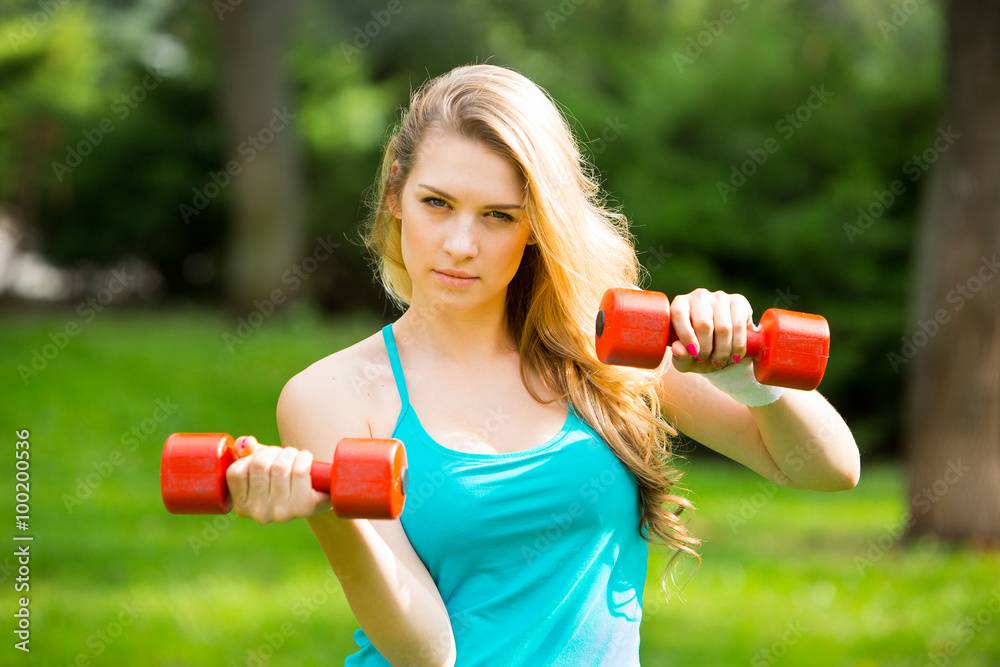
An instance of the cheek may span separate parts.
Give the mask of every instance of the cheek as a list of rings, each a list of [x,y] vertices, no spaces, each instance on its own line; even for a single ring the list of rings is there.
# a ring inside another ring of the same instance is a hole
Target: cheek
[[[527,243],[530,236],[530,228],[524,227],[520,227],[512,244],[511,253],[512,262],[516,267],[520,265],[521,260],[527,248]]]
[[[415,268],[422,263],[426,263],[426,258],[432,249],[433,241],[427,232],[426,226],[421,225],[421,217],[411,212],[406,212],[402,220],[400,237],[401,251],[405,266]]]
[[[413,267],[416,259],[417,252],[413,244],[414,239],[410,231],[410,226],[404,223],[401,227],[400,242],[400,247],[404,265],[408,268]]]
[[[508,243],[502,252],[506,260],[506,272],[511,278],[515,274],[521,263],[526,247],[525,243],[520,237],[514,241]]]

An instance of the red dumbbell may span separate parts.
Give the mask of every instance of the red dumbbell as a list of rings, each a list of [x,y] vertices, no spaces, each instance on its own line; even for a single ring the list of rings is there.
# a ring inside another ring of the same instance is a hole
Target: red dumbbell
[[[747,357],[754,359],[754,375],[760,384],[805,390],[813,390],[821,383],[829,355],[830,332],[828,322],[821,316],[772,308],[764,312],[757,330],[747,331]],[[665,294],[658,292],[616,288],[607,290],[602,300],[596,323],[596,348],[598,357],[603,363],[650,369],[659,366],[669,345],[678,339],[669,322],[669,301]]]
[[[344,438],[337,444],[332,463],[314,462],[311,469],[312,486],[315,490],[330,493],[332,506],[337,515],[343,518],[393,519],[400,515],[404,504],[407,484],[407,467],[404,445],[397,439],[358,439]],[[238,458],[233,439],[229,434],[174,433],[167,438],[161,459],[161,491],[166,509],[173,514],[227,514],[232,508],[226,477],[227,468]]]

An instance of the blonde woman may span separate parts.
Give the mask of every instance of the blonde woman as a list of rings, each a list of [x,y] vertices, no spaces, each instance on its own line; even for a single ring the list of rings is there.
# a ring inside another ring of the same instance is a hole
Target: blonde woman
[[[420,89],[387,146],[367,236],[383,286],[404,311],[397,320],[365,340],[319,361],[289,380],[279,399],[277,417],[283,448],[261,446],[228,470],[237,513],[263,523],[307,517],[360,625],[348,665],[573,665],[636,666],[649,541],[695,557],[698,542],[681,521],[691,504],[679,494],[670,439],[679,431],[789,488],[848,490],[859,480],[859,453],[847,425],[818,393],[752,387],[734,398],[714,385],[713,376],[741,374],[752,307],[743,296],[700,290],[672,299],[671,321],[680,338],[656,372],[603,366],[595,357],[592,328],[600,299],[607,287],[637,286],[640,268],[622,216],[606,209],[566,123],[547,94],[523,76],[504,68],[480,65],[456,68]],[[407,447],[410,478],[407,504],[399,521],[344,520],[331,513],[328,496],[312,490],[308,472],[313,458],[329,460],[340,437],[399,437]]]

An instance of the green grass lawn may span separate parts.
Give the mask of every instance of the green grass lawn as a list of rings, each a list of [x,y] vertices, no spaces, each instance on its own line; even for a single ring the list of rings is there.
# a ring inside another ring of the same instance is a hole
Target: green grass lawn
[[[269,319],[238,345],[237,321],[202,310],[134,311],[110,309],[88,322],[72,311],[31,317],[6,314],[0,326],[0,358],[5,377],[0,429],[8,467],[0,502],[9,537],[0,557],[7,625],[14,630],[18,596],[30,595],[31,653],[15,650],[16,636],[8,632],[0,664],[65,665],[338,665],[353,649],[354,619],[305,522],[264,526],[232,517],[176,517],[163,510],[159,492],[159,460],[165,436],[178,430],[253,433],[264,442],[277,443],[273,408],[284,380],[311,362],[375,331],[378,322],[363,317],[326,322],[306,311]],[[703,541],[703,563],[678,596],[666,601],[658,586],[666,554],[655,550],[650,561],[642,636],[642,665],[953,665],[1000,665],[1000,560],[997,556],[925,543],[902,547],[896,537],[908,511],[902,470],[893,464],[867,465],[857,490],[830,494],[781,490],[736,465],[695,454],[684,482],[699,509],[690,527]],[[30,429],[30,530],[14,530],[14,431]],[[30,592],[15,593],[18,574],[13,533],[31,535]],[[76,335],[60,338],[68,323],[77,324]]]

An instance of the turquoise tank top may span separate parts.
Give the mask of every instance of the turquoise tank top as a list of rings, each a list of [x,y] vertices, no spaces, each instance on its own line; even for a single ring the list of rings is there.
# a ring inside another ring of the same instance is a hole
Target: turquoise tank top
[[[405,444],[408,461],[409,489],[401,519],[406,535],[438,587],[450,617],[457,648],[456,667],[573,666],[638,667],[642,599],[647,567],[647,543],[639,532],[641,511],[637,483],[600,436],[570,408],[565,424],[551,440],[528,450],[501,454],[467,453],[444,447],[428,436],[410,404],[390,324],[382,330],[402,406],[393,435]],[[359,628],[353,636],[360,650],[345,661],[347,667],[389,666]]]

